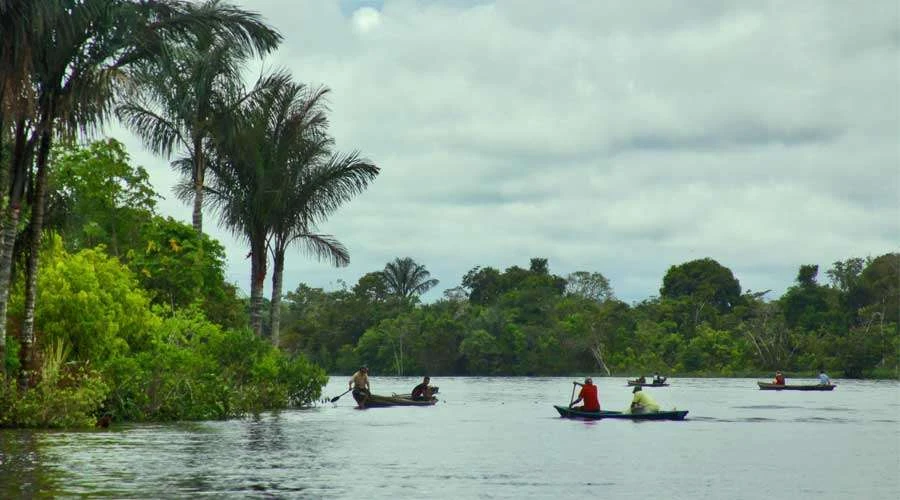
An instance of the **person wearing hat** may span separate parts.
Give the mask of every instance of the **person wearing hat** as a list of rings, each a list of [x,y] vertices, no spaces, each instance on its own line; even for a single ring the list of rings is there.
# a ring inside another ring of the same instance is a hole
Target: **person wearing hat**
[[[361,407],[364,406],[365,400],[371,395],[368,377],[368,368],[364,364],[358,371],[354,373],[347,386],[353,390],[352,395]]]
[[[780,371],[776,371],[774,382],[774,384],[779,385],[785,385],[785,378],[781,371],[779,370]]]
[[[577,399],[570,404],[570,408],[578,411],[589,412],[600,412],[600,406],[597,386],[593,385],[591,377],[587,377],[584,382],[584,384],[574,383],[581,386],[581,389]],[[577,407],[572,406],[576,404],[583,400],[585,405]]]
[[[641,386],[635,386],[633,390],[634,395],[631,404],[631,413],[642,413],[657,412],[660,410],[660,406],[647,394],[643,392]]]

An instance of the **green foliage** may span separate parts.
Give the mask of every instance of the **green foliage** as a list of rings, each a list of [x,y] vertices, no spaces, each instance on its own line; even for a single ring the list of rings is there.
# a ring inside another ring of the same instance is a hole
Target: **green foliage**
[[[425,266],[416,262],[410,257],[398,258],[387,264],[382,272],[382,279],[388,293],[400,298],[409,298],[416,297],[428,291],[440,282],[436,279],[432,279]]]
[[[96,418],[95,412],[108,392],[108,388],[101,378],[98,372],[90,368],[88,363],[67,363],[69,349],[64,341],[58,340],[45,349],[39,380],[35,386],[26,391],[17,390],[14,377],[0,379],[0,427],[10,426],[52,428],[83,427],[92,426]]]
[[[815,284],[813,267],[804,268],[804,284],[795,285],[778,301],[764,301],[767,291],[734,295],[741,289],[730,271],[709,259],[673,268],[665,295],[630,306],[614,299],[598,273],[582,273],[567,281],[553,276],[541,258],[533,261],[530,269],[513,266],[502,272],[477,266],[463,277],[463,285],[470,293],[467,301],[464,294],[429,304],[391,308],[373,280],[364,276],[352,294],[344,291],[328,293],[300,286],[291,299],[294,321],[291,344],[328,367],[341,372],[351,373],[360,363],[368,363],[374,373],[391,374],[548,375],[568,373],[605,372],[634,375],[651,372],[708,375],[746,374],[782,370],[811,372],[821,366],[839,375],[862,377],[897,373],[900,334],[887,309],[896,289],[890,280],[895,254],[872,259],[856,280],[846,277],[846,290]],[[854,293],[867,298],[861,291],[868,282],[875,293],[853,310],[847,297]],[[568,283],[571,293],[562,293]]]
[[[290,357],[246,329],[226,329],[208,320],[199,305],[168,311],[164,319],[155,314],[147,296],[129,270],[98,248],[68,254],[57,237],[51,241],[42,259],[46,264],[40,273],[40,306],[36,319],[45,366],[36,386],[20,393],[10,379],[0,395],[0,425],[79,427],[91,424],[98,413],[109,413],[115,421],[152,421],[230,418],[269,409],[309,405],[319,398],[322,385],[328,381],[324,371],[299,355]],[[21,291],[14,296],[12,312],[21,314]]]
[[[83,146],[72,144],[59,145],[53,152],[46,228],[59,230],[69,249],[88,248],[103,245],[114,255],[123,254],[140,240],[142,226],[153,213],[159,196],[152,188],[147,170],[129,165],[129,157],[122,144],[114,139],[108,139]]]
[[[663,279],[663,286],[660,291],[661,296],[667,299],[690,298],[691,302],[698,304],[709,304],[721,311],[728,311],[737,303],[741,293],[740,284],[729,269],[710,258],[705,258],[670,267]]]
[[[172,309],[181,309],[198,302],[209,318],[214,318],[221,326],[236,327],[245,323],[246,319],[242,302],[236,297],[236,288],[225,281],[225,251],[221,244],[202,233],[198,233],[190,226],[170,218],[153,217],[147,223],[141,236],[143,247],[130,251],[127,257],[128,265],[134,272],[144,289],[150,291],[154,302]]]
[[[318,399],[322,387],[327,381],[324,371],[310,363],[301,356],[290,358],[247,330],[223,330],[217,325],[206,320],[201,311],[185,310],[163,321],[158,343],[149,351],[111,360],[106,369],[108,379],[114,381],[108,403],[111,413],[128,420],[144,420],[221,419],[290,406],[305,406]]]
[[[151,333],[156,330],[159,320],[150,310],[150,303],[146,294],[138,285],[132,273],[100,248],[83,250],[71,255],[64,249],[60,238],[53,238],[48,244],[48,248],[42,256],[43,265],[38,276],[38,307],[35,318],[36,330],[41,333],[40,342],[47,345],[63,338],[71,347],[72,360],[100,363],[113,356],[133,350],[147,349],[153,341]],[[17,290],[11,301],[10,317],[20,317],[22,313],[21,290]]]
[[[610,282],[602,273],[596,272],[579,271],[569,275],[566,280],[566,290],[569,294],[579,296],[600,302],[615,299]]]

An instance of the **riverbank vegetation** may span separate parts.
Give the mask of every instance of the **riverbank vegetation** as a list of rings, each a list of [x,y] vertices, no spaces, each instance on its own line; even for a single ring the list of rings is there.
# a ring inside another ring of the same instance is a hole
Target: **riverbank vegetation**
[[[396,292],[395,264],[362,277],[356,285],[332,292],[301,285],[285,298],[283,346],[291,352],[302,352],[331,372],[349,372],[363,362],[377,375],[560,375],[576,373],[636,375],[653,373],[705,376],[734,376],[785,371],[791,376],[809,375],[821,368],[842,377],[897,377],[900,329],[900,253],[890,253],[871,258],[851,258],[835,263],[824,273],[828,283],[820,283],[818,265],[800,265],[794,284],[779,298],[769,299],[769,291],[743,290],[731,270],[709,257],[672,266],[662,278],[660,295],[629,305],[617,299],[608,280],[598,271],[580,271],[563,277],[550,273],[547,259],[533,258],[527,268],[514,266],[502,271],[489,267],[476,267],[461,278],[461,286],[445,290],[443,298],[431,304],[419,304],[415,296]],[[411,282],[404,290],[428,281],[428,273],[407,273]]]

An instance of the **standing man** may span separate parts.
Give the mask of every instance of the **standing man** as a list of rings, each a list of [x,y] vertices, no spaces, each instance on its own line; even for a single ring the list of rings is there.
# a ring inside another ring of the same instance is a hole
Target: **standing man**
[[[597,386],[593,385],[591,377],[587,377],[584,382],[584,384],[580,384],[574,381],[574,385],[580,385],[581,389],[577,399],[570,404],[571,409],[584,412],[600,412],[600,406]],[[585,405],[577,407],[572,406],[576,404],[583,400]]]
[[[364,364],[358,371],[354,373],[348,384],[349,388],[353,388],[352,395],[362,409],[364,406],[366,401],[371,394],[368,377],[368,368]]]

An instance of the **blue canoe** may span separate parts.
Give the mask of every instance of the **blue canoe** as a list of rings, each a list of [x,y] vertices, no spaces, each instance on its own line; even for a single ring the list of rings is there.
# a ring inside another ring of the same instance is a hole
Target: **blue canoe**
[[[650,420],[684,420],[688,412],[687,410],[675,411],[666,411],[642,413],[627,413],[615,411],[586,412],[574,410],[568,407],[554,405],[561,417],[592,420],[609,419]]]

